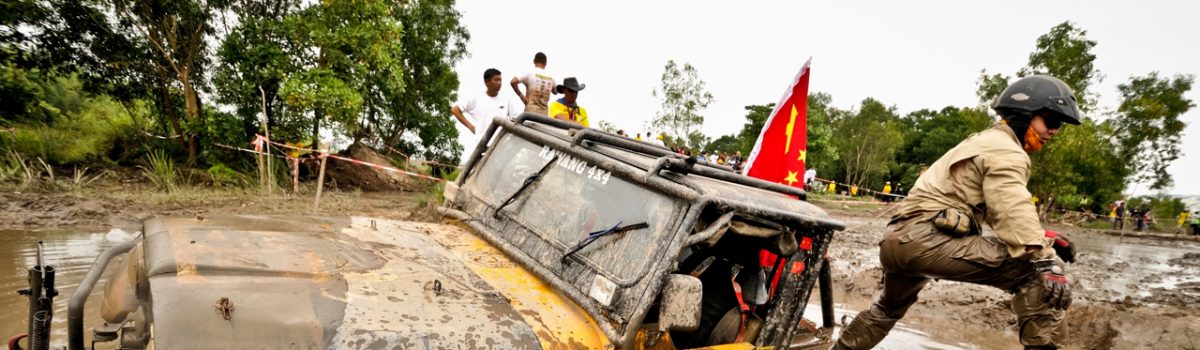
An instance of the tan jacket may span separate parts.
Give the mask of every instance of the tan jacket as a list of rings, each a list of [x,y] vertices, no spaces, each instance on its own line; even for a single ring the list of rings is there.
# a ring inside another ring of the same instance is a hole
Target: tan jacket
[[[1018,258],[1025,256],[1025,245],[1041,246],[1042,250],[1030,258],[1043,258],[1055,254],[1045,238],[1027,187],[1030,170],[1030,160],[1011,128],[1002,124],[996,124],[991,128],[972,135],[947,152],[921,175],[906,198],[895,209],[894,218],[927,218],[946,208],[953,208],[971,215],[978,222],[985,222],[991,226],[1000,240],[1007,244],[1010,257]]]

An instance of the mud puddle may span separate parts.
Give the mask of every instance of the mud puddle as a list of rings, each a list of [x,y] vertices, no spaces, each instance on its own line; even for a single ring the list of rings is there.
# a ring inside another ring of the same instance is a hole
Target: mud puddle
[[[134,234],[118,230],[105,232],[63,231],[18,231],[0,230],[0,321],[0,337],[6,340],[16,334],[28,332],[28,298],[15,293],[19,289],[28,288],[27,269],[36,264],[36,244],[39,240],[45,243],[43,252],[45,263],[56,267],[56,288],[60,293],[54,300],[54,310],[52,322],[51,348],[66,348],[67,338],[67,305],[70,298],[98,255],[111,246],[134,239]],[[90,328],[99,322],[98,316],[105,283],[103,279],[93,289],[85,310],[85,344],[90,342]],[[109,273],[119,266],[123,266],[123,257],[110,264]],[[8,345],[0,344],[1,349]]]

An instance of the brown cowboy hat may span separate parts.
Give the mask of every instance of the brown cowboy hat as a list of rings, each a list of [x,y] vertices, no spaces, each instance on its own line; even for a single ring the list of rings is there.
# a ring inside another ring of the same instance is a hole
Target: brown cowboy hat
[[[555,89],[556,93],[563,93],[563,89],[569,89],[573,91],[578,92],[582,90],[586,87],[586,84],[580,84],[575,77],[569,77],[565,78],[562,84],[557,85]]]

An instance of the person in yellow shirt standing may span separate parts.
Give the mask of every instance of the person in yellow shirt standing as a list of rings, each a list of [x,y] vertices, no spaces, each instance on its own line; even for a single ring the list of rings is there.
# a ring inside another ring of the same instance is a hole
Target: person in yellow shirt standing
[[[836,194],[836,183],[832,181],[830,181],[828,185],[827,190],[826,192],[832,194]]]
[[[882,200],[885,202],[891,202],[893,197],[889,194],[891,194],[892,188],[890,181],[886,181],[885,186],[883,188],[882,194],[883,192]]]
[[[1182,228],[1184,224],[1188,222],[1188,219],[1190,214],[1187,210],[1183,210],[1178,216],[1177,223],[1177,227],[1178,227]]]
[[[549,114],[552,118],[567,120],[581,125],[585,127],[589,127],[588,117],[585,109],[578,105],[577,100],[578,93],[585,88],[585,84],[580,84],[575,77],[569,77],[564,79],[563,84],[556,86],[556,92],[564,95],[564,97],[557,100],[552,103],[549,108]]]
[[[857,196],[858,190],[858,186],[856,185],[852,185],[850,189],[850,196]]]

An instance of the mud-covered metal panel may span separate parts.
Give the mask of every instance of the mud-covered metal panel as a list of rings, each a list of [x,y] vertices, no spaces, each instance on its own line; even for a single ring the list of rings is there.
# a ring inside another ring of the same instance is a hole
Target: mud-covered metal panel
[[[293,232],[272,231],[270,223],[284,218],[213,217],[200,222],[192,219],[162,220],[148,223],[146,252],[151,288],[155,346],[161,348],[288,348],[311,349],[473,348],[540,349],[536,334],[505,297],[464,264],[459,257],[406,222],[391,222],[382,230],[366,221],[352,227],[347,220],[337,225],[280,225],[275,227],[318,230]],[[435,225],[460,232],[456,227]]]
[[[506,297],[513,309],[517,311],[535,333],[545,349],[606,349],[612,347],[596,324],[582,308],[555,290],[524,267],[514,262],[502,252],[472,232],[444,225],[416,224],[411,227],[431,238],[452,252],[477,275],[498,292]],[[381,221],[375,223],[380,230],[390,231],[395,222]],[[359,222],[369,219],[356,219],[356,227]],[[369,241],[373,238],[362,238]]]

